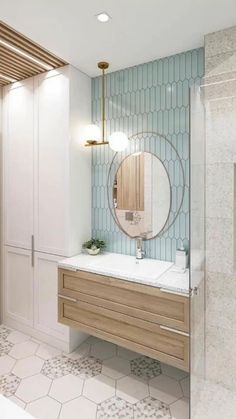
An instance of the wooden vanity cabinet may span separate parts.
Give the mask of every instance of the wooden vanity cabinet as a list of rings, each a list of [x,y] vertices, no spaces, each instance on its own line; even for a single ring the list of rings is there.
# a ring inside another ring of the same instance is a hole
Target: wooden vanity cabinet
[[[65,269],[59,269],[59,295],[58,299],[59,309],[59,322],[77,328],[88,333],[125,347],[129,349],[146,355],[187,371],[189,370],[189,296],[174,294],[158,288],[83,271],[72,271]]]

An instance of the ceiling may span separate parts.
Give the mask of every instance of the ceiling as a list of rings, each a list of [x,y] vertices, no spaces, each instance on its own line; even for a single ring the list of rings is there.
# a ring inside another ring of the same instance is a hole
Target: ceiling
[[[0,21],[0,86],[3,86],[12,82],[21,80],[52,69],[60,67],[66,64],[66,63],[50,53],[46,50],[20,34],[8,26]]]
[[[95,64],[102,60],[108,60],[111,65],[109,71],[113,71],[184,51],[201,46],[204,42],[204,34],[225,28],[236,24],[236,15],[235,0],[32,0],[0,0],[0,19],[45,48],[91,76],[99,74]],[[103,24],[97,21],[95,15],[105,10],[112,18],[109,22]]]

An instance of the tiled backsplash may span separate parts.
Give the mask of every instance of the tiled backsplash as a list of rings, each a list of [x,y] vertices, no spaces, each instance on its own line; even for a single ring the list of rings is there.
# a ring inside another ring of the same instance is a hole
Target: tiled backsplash
[[[198,82],[203,75],[204,69],[204,50],[201,48],[108,74],[106,80],[106,117],[107,137],[114,131],[122,130],[130,136],[141,131],[153,131],[165,136],[176,148],[181,158],[185,172],[186,180],[186,185],[184,202],[180,212],[175,222],[163,236],[147,241],[145,247],[147,257],[157,258],[164,260],[174,260],[176,247],[183,241],[188,245],[189,233],[189,103],[189,86]],[[92,235],[106,240],[108,251],[129,254],[135,254],[135,242],[123,233],[114,222],[109,209],[106,189],[108,172],[114,153],[107,145],[103,147],[95,147],[92,152]],[[92,109],[93,123],[99,124],[101,119],[101,87],[100,78],[98,77],[92,80]]]

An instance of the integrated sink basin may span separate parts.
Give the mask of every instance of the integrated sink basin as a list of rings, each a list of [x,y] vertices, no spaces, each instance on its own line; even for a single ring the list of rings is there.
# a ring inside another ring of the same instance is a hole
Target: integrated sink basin
[[[93,256],[82,254],[78,255],[71,258],[62,260],[59,264],[60,267],[67,269],[89,271],[95,273],[113,276],[123,279],[136,280],[155,285],[160,277],[173,266],[173,262],[169,262],[151,259],[146,259],[136,260],[134,256],[131,256],[113,253],[106,253],[101,255]]]

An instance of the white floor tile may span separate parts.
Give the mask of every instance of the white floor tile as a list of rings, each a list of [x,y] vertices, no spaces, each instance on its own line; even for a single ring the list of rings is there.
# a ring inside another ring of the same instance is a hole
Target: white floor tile
[[[185,398],[183,398],[179,400],[170,405],[170,409],[172,417],[172,419],[189,419],[189,399]],[[204,419],[203,416],[202,418],[198,418],[200,419]]]
[[[63,404],[59,418],[62,419],[81,419],[94,419],[96,418],[96,412],[97,408],[96,404],[89,400],[83,397],[79,397],[79,398],[73,400],[64,404]]]
[[[24,379],[23,378],[15,394],[16,396],[25,402],[28,403],[37,399],[43,397],[47,395],[50,387],[51,385],[51,380],[45,376],[41,374],[38,374]]]
[[[183,393],[179,383],[178,381],[174,379],[164,375],[160,375],[150,380],[149,385],[150,391],[150,395],[168,404],[172,403],[179,399],[183,397]]]
[[[113,344],[108,342],[102,341],[103,342],[95,343],[91,348],[91,355],[102,360],[108,359],[116,355],[116,346]]]
[[[12,371],[15,375],[21,378],[25,378],[40,373],[41,370],[44,363],[44,361],[38,357],[36,356],[31,356],[17,361]]]
[[[57,419],[60,412],[61,406],[61,404],[51,398],[47,396],[35,401],[28,404],[26,409],[31,415],[37,419]]]
[[[184,378],[189,376],[189,374],[188,373],[184,371],[169,365],[161,363],[161,367],[162,371],[163,374],[173,378],[177,380],[180,380]]]
[[[129,360],[135,359],[141,356],[137,353],[129,350],[125,348],[121,347],[118,347],[117,354],[122,358]]]
[[[64,353],[64,355],[65,355],[71,359],[72,359],[76,360],[88,355],[90,351],[90,345],[88,343],[84,342],[74,351],[68,354],[69,353]]]
[[[36,355],[45,360],[51,359],[52,358],[61,354],[62,352],[56,348],[53,347],[43,343],[42,345],[41,343],[36,352]]]
[[[84,381],[80,379],[80,378],[70,374],[69,374],[62,377],[55,379],[52,384],[49,395],[60,402],[63,403],[78,397],[81,395]]]
[[[16,359],[21,359],[34,355],[38,347],[38,344],[30,340],[25,342],[17,344],[12,348],[9,354],[11,356]]]
[[[126,375],[129,375],[131,371],[130,370],[130,362],[127,360],[123,359],[119,357],[113,357],[103,362],[102,370],[102,374],[106,375],[114,379],[118,379],[121,378]]]
[[[189,377],[185,377],[187,378],[182,379],[180,382],[181,387],[184,395],[184,397],[189,398],[190,396],[190,381]]]
[[[132,376],[127,376],[117,381],[117,386],[116,395],[121,398],[127,401],[128,402],[133,404],[146,397],[149,395],[148,387],[147,383],[146,383],[139,379]]]
[[[29,336],[17,331],[13,331],[8,335],[7,340],[12,343],[15,344],[23,343],[24,342],[30,340],[30,336]]]
[[[16,361],[12,358],[7,355],[0,357],[0,376],[3,375],[8,374],[12,369]]]
[[[98,376],[85,380],[83,392],[83,395],[89,399],[90,400],[96,403],[99,403],[105,400],[114,396],[115,394],[115,381],[109,377],[101,375],[98,375]]]

